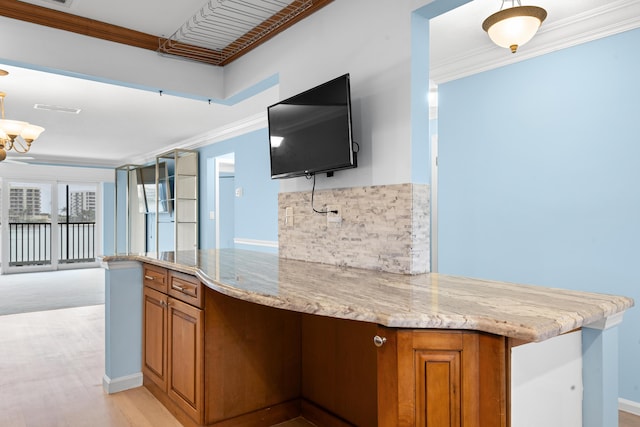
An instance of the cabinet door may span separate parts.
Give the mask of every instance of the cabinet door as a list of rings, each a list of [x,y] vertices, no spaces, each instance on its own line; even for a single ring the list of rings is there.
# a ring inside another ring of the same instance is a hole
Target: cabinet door
[[[454,350],[450,351],[430,351],[420,350],[415,352],[414,359],[415,365],[416,405],[415,411],[416,417],[416,426],[443,427],[460,427],[461,405],[460,394],[461,390],[460,367],[461,351]]]
[[[193,419],[202,424],[203,412],[203,319],[202,310],[169,297],[168,320],[168,396]]]
[[[378,426],[383,427],[387,426],[466,427],[505,427],[507,422],[506,399],[507,392],[505,342],[504,337],[473,332],[455,331],[395,330],[378,326],[378,336],[385,338],[385,342],[378,350]]]
[[[167,391],[167,296],[155,290],[145,286],[143,293],[144,297],[143,302],[143,347],[142,351],[143,363],[143,374],[149,379],[159,386],[163,391]]]

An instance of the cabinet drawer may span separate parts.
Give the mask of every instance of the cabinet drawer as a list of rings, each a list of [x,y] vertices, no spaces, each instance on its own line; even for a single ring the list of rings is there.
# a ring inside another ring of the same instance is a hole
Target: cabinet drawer
[[[197,307],[202,308],[202,286],[200,282],[196,277],[189,275],[172,271],[169,271],[169,287],[168,294],[177,299]]]
[[[148,264],[144,264],[143,271],[143,281],[144,285],[159,291],[160,292],[167,293],[168,271],[164,268]]]

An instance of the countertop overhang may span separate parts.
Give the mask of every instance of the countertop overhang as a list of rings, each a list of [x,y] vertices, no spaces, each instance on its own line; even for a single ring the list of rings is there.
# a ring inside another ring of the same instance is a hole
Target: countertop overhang
[[[533,342],[541,341],[600,321],[623,312],[634,305],[634,301],[628,297],[519,284],[431,273],[416,275],[405,275],[286,259],[267,253],[230,249],[223,249],[105,256],[101,260],[107,264],[120,261],[140,261],[197,276],[209,288],[231,297],[271,307],[316,315],[375,323],[389,327],[425,329],[452,329],[480,331]]]

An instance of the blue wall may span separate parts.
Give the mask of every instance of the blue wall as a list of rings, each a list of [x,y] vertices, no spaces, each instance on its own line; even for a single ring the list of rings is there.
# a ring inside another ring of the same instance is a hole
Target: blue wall
[[[640,56],[635,53],[640,42],[640,30],[635,30],[441,85],[439,89],[439,270],[446,273],[630,296],[640,303],[640,121]],[[620,328],[620,397],[640,403],[640,314],[636,307],[627,312]]]
[[[215,248],[215,221],[209,219],[209,211],[215,211],[214,158],[229,153],[235,153],[235,187],[243,188],[243,196],[235,198],[235,238],[267,241],[276,243],[278,238],[278,228],[277,223],[279,182],[270,179],[270,170],[268,130],[265,128],[207,146],[200,149],[200,221],[200,249]],[[275,249],[254,246],[246,248],[254,250],[276,251]]]

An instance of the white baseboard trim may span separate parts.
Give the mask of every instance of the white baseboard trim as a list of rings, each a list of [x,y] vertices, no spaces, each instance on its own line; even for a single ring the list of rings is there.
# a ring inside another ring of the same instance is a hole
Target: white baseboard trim
[[[143,377],[142,373],[138,373],[113,379],[111,379],[105,374],[103,378],[103,389],[107,394],[111,394],[130,389],[139,387],[143,385]]]
[[[626,399],[620,398],[618,399],[619,403],[619,410],[630,413],[635,415],[640,416],[640,402],[631,401]]]

